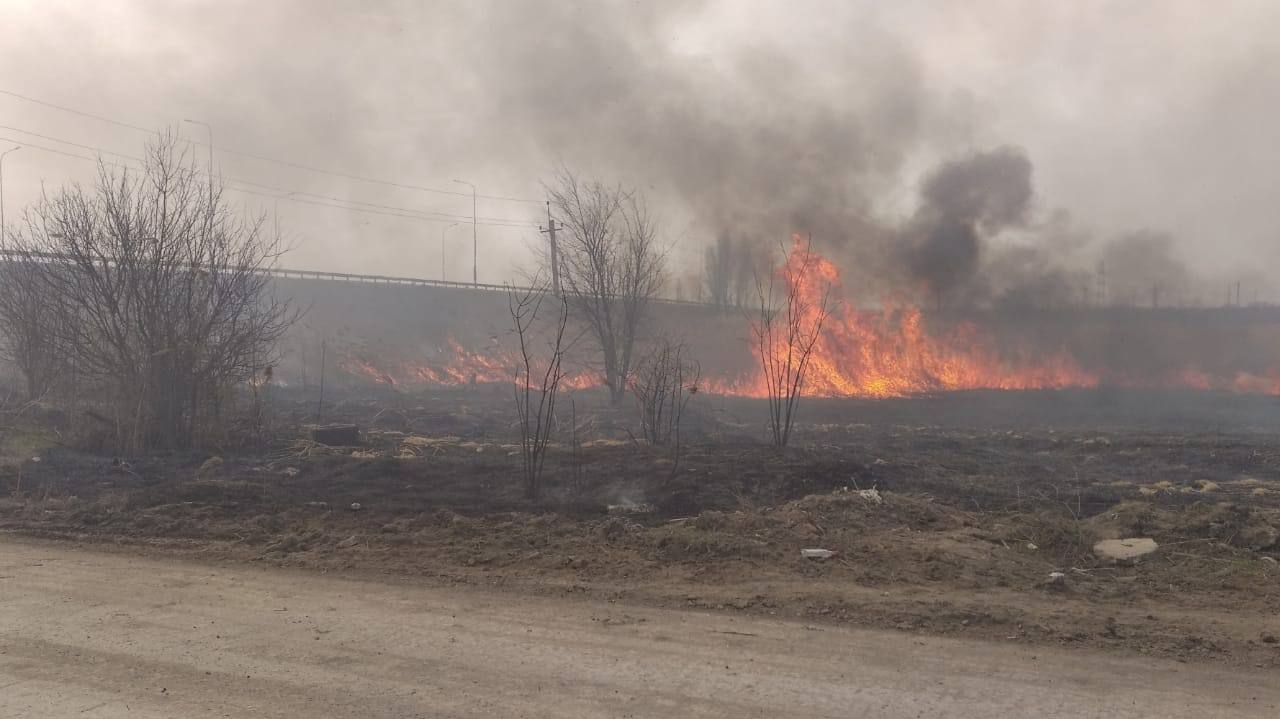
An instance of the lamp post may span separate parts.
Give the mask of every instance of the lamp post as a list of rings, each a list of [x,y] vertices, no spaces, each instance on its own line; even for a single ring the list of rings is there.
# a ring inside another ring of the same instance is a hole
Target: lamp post
[[[477,257],[478,257],[476,227],[476,199],[477,197],[475,185],[467,181],[455,179],[455,183],[467,185],[471,188],[473,201],[472,223],[473,231],[473,284],[478,284]]]
[[[7,231],[5,223],[4,210],[3,185],[3,160],[6,155],[21,148],[18,144],[0,154],[0,245],[3,245],[7,238]]]
[[[441,262],[440,277],[441,281],[445,281],[445,263],[446,259],[445,254],[445,240],[447,231],[461,223],[455,222],[441,229],[441,235],[440,245],[441,255]]]

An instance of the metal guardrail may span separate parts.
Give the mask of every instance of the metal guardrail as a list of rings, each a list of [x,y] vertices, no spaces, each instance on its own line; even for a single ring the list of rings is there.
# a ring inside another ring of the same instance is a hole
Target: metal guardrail
[[[462,282],[400,276],[378,275],[280,268],[267,268],[262,273],[275,277],[299,279],[312,279],[325,281],[449,288],[496,292],[505,292],[508,288],[520,291],[532,289],[524,286]],[[44,253],[30,254],[6,250],[0,252],[0,261],[12,261],[17,258],[57,259],[57,256]],[[666,304],[673,304],[723,309],[720,305],[696,301],[662,298],[655,298],[651,301]]]
[[[398,276],[374,275],[290,269],[284,268],[274,268],[264,271],[269,275],[285,278],[309,279],[370,284],[387,284],[487,291],[505,291],[509,288],[519,291],[531,289],[525,286],[462,282]],[[721,305],[696,301],[667,298],[652,298],[652,302],[724,309]]]
[[[398,276],[360,274],[325,271],[302,270],[285,268],[270,268],[263,272],[276,277],[364,283],[369,284],[394,284],[416,286],[424,286],[491,291],[505,291],[509,285],[462,282]],[[517,286],[513,289],[527,289]]]

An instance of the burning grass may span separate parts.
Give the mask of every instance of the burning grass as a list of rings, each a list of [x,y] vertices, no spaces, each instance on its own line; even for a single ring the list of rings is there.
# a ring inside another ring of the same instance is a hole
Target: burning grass
[[[814,348],[805,385],[805,396],[835,398],[892,398],[971,390],[1047,390],[1106,387],[1165,389],[1177,388],[1260,395],[1280,395],[1280,366],[1203,366],[1190,360],[1185,366],[1169,366],[1167,358],[1152,357],[1150,369],[1140,370],[1093,356],[1089,362],[1061,341],[1055,344],[1042,338],[997,338],[994,328],[972,319],[955,322],[928,321],[920,306],[886,301],[880,309],[864,309],[845,301],[834,307]],[[495,335],[472,345],[450,334],[438,343],[394,350],[380,344],[376,351],[351,347],[339,364],[349,379],[403,389],[488,384],[510,385],[519,359],[514,346]],[[702,391],[729,397],[764,398],[768,392],[760,360],[742,339],[751,335],[750,318],[732,311],[717,318],[715,325],[738,327],[729,333],[719,329],[713,344],[704,347]],[[780,276],[793,278],[804,294],[797,305],[814,314],[824,306],[821,295],[830,289],[835,300],[842,296],[839,272],[832,262],[815,253],[801,266],[802,244],[798,239]],[[590,369],[589,349],[581,346],[576,368],[565,380],[566,389],[583,390],[602,385],[599,374]],[[711,362],[736,348],[740,356]],[[814,317],[804,317],[800,324],[810,326]],[[1274,347],[1263,353],[1273,358]]]

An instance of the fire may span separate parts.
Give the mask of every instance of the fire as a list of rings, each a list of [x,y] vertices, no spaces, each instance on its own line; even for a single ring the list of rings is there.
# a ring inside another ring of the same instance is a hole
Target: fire
[[[807,396],[884,398],[943,391],[974,389],[1001,389],[1014,390],[1097,386],[1099,377],[1082,369],[1065,351],[1039,357],[1027,351],[1011,358],[999,356],[990,340],[975,325],[965,322],[938,336],[927,332],[921,311],[914,307],[890,307],[877,311],[864,311],[844,303],[834,303],[841,289],[838,269],[828,259],[810,251],[803,240],[796,236],[791,253],[778,275],[785,289],[795,292],[795,322],[804,333],[817,324],[825,305],[830,312],[821,325],[804,378],[803,393]],[[767,397],[768,384],[763,367],[749,377],[725,383],[711,382],[712,390],[728,394]],[[774,341],[771,351],[782,354],[794,349],[783,340]]]
[[[341,364],[344,371],[351,375],[365,377],[392,387],[428,385],[449,386],[475,384],[510,383],[514,381],[520,361],[514,350],[496,344],[482,351],[469,350],[450,335],[439,361],[431,363],[383,358],[376,361],[357,355],[346,358]],[[567,389],[585,389],[600,384],[591,373],[584,371],[569,373],[562,381],[560,387]]]
[[[860,309],[839,300],[841,289],[839,270],[828,259],[808,250],[807,244],[798,238],[776,277],[784,289],[796,290],[795,310],[800,328],[813,328],[825,306],[830,310],[813,345],[802,387],[803,396],[885,398],[964,390],[1018,390],[1088,388],[1103,385],[1130,387],[1175,387],[1257,394],[1280,394],[1280,371],[1258,375],[1242,371],[1223,377],[1193,367],[1158,376],[1133,378],[1083,367],[1065,348],[1000,347],[993,336],[971,321],[940,329],[930,328],[918,306],[887,304],[879,310]],[[392,386],[512,383],[520,360],[515,350],[495,340],[482,350],[470,349],[451,336],[434,361],[377,359],[356,355],[341,362],[346,372]],[[760,357],[754,358],[754,370],[739,376],[718,375],[705,365],[701,389],[715,395],[767,397],[769,384]],[[597,373],[582,370],[569,373],[560,386],[566,389],[585,389],[602,385]],[[771,352],[785,353],[786,342],[775,342]]]

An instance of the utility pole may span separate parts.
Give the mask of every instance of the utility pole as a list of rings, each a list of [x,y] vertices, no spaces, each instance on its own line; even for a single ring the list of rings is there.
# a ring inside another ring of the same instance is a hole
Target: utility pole
[[[1099,261],[1096,273],[1096,286],[1097,304],[1100,306],[1106,306],[1108,302],[1107,276],[1106,271],[1105,261]]]
[[[445,249],[446,245],[445,243],[447,231],[461,223],[455,222],[441,229],[441,235],[440,245],[441,257],[441,262],[440,277],[441,281],[445,281],[446,253]]]
[[[4,210],[3,183],[3,161],[5,156],[14,151],[21,149],[21,145],[16,145],[0,154],[0,245],[3,245],[7,239],[7,231],[5,223]]]
[[[476,226],[476,199],[477,197],[475,185],[467,181],[455,179],[453,182],[470,186],[472,191],[473,207],[472,215],[473,241],[473,284],[478,284],[477,258],[478,256]]]
[[[273,214],[275,233],[275,238],[278,243],[280,236],[279,219],[278,212],[280,199],[287,199],[296,194],[296,191],[292,191],[282,196],[276,196],[274,200]]]
[[[323,407],[325,376],[326,354],[326,338],[322,338],[320,349],[320,368],[319,391],[319,396],[317,408],[316,422],[317,426],[321,423]]]
[[[189,119],[184,119],[185,122],[204,126],[208,133],[208,206],[206,209],[205,230],[206,239],[212,235],[212,226],[215,214],[214,203],[213,160],[213,134],[211,124],[202,121]]]
[[[184,119],[184,121],[193,124],[201,125],[207,130],[208,136],[208,175],[210,204],[212,207],[213,193],[213,155],[214,151],[212,127],[209,123],[198,120],[188,119]]]
[[[541,232],[549,235],[551,270],[554,296],[561,297],[561,286],[560,282],[558,249],[556,237],[557,228],[555,220],[551,216],[550,202],[549,199],[546,203],[548,222],[546,228],[539,228]]]

